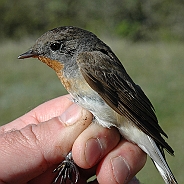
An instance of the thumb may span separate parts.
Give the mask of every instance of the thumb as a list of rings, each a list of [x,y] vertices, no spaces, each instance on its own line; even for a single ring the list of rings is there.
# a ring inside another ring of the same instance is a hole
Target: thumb
[[[83,109],[75,104],[72,104],[60,117],[56,117],[45,122],[40,123],[36,125],[29,125],[19,130],[10,131],[0,135],[0,181],[3,181],[5,183],[24,183],[38,176],[44,172],[50,167],[55,164],[60,162],[66,154],[70,151],[75,140],[78,136],[90,123],[92,119],[92,115],[87,111]]]

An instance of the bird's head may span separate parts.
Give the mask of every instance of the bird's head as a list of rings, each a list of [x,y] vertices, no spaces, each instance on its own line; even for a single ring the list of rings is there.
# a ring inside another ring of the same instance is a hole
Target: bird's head
[[[37,39],[35,45],[29,50],[18,57],[20,59],[28,58],[32,57],[40,59],[40,60],[48,65],[52,68],[56,70],[55,65],[56,64],[65,65],[65,64],[69,65],[73,65],[75,64],[77,55],[81,52],[88,51],[92,51],[95,44],[98,40],[98,38],[92,33],[88,31],[75,27],[70,26],[68,27],[61,27],[53,29],[45,33],[40,37]],[[56,63],[56,61],[58,62],[60,63]]]

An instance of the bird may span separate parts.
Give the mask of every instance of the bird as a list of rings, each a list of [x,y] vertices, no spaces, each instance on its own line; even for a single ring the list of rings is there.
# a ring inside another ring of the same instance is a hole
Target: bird
[[[71,96],[73,101],[93,114],[93,122],[97,123],[106,128],[115,127],[119,130],[120,134],[127,140],[139,146],[152,160],[166,184],[178,184],[166,160],[164,150],[165,149],[169,154],[174,155],[174,151],[165,140],[163,137],[168,138],[167,134],[163,131],[158,122],[153,105],[148,98],[139,85],[135,84],[134,82],[128,74],[123,65],[108,45],[106,44],[91,32],[74,26],[61,26],[48,31],[36,40],[36,43],[26,52],[18,56],[18,59],[24,59],[33,57],[38,59],[53,69],[54,69],[61,82]],[[56,170],[60,171],[60,175],[66,175],[61,177],[65,179],[70,173],[67,171],[62,171],[70,166],[66,164],[61,164]],[[74,162],[70,160],[72,169],[75,171]]]

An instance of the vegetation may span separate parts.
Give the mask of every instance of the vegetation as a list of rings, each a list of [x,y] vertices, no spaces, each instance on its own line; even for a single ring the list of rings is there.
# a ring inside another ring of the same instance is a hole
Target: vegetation
[[[75,25],[92,31],[99,34],[112,34],[127,38],[134,41],[147,40],[184,40],[184,23],[183,19],[184,15],[184,1],[178,0],[173,1],[165,0],[154,0],[150,1],[142,0],[95,0],[91,1],[87,0],[79,0],[75,1],[71,0],[55,0],[51,1],[47,0],[34,0],[30,1],[18,0],[14,1],[10,0],[0,0],[0,10],[1,14],[0,19],[1,22],[0,33],[1,38],[7,37],[10,38],[19,38],[25,35],[31,35],[40,34],[52,28],[64,25]]]

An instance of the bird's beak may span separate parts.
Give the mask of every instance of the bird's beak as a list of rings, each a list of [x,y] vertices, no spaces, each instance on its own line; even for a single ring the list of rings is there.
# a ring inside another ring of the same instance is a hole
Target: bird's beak
[[[33,57],[38,57],[39,54],[35,52],[31,49],[30,50],[18,56],[18,59],[23,59]]]

